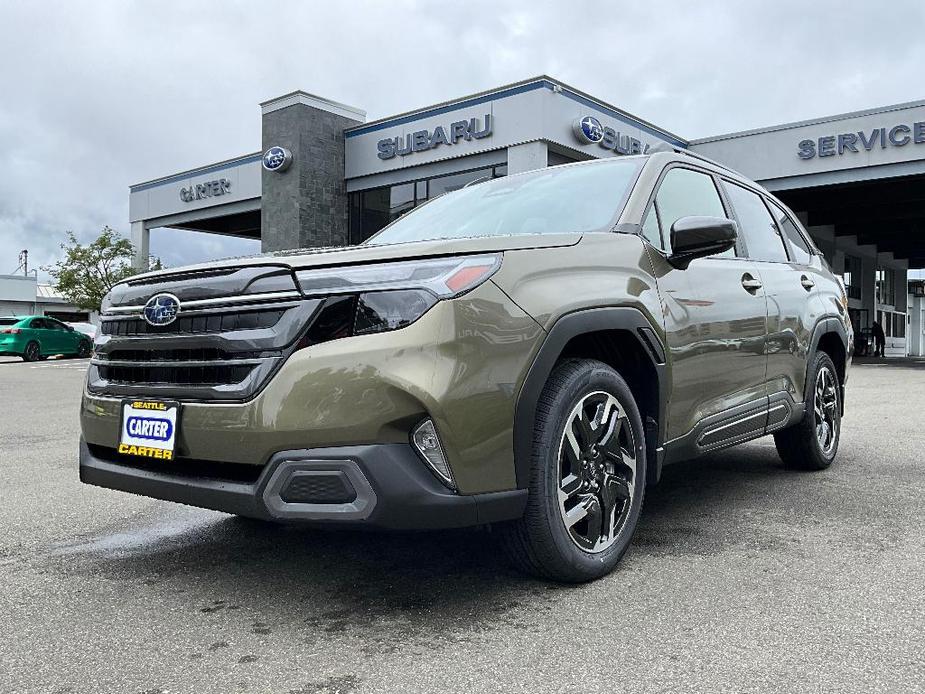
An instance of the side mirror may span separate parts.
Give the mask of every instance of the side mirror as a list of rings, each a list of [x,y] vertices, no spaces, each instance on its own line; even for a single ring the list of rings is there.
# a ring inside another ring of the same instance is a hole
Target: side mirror
[[[737,238],[737,225],[735,221],[726,218],[702,216],[687,216],[679,219],[671,226],[670,237],[672,253],[667,260],[677,269],[686,269],[694,259],[720,253],[734,246]]]

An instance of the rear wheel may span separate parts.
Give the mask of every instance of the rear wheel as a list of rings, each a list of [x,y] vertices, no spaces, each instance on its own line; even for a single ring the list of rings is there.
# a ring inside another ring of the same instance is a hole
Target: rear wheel
[[[828,354],[819,351],[814,358],[810,372],[812,386],[805,404],[806,411],[801,423],[774,434],[776,448],[786,467],[794,469],[811,470],[821,470],[829,467],[836,457],[840,437],[842,408],[839,380],[836,368]]]
[[[23,360],[27,362],[33,362],[37,361],[41,358],[40,347],[38,343],[34,341],[30,341],[26,346],[22,356]]]
[[[645,486],[645,451],[641,417],[628,385],[616,371],[599,361],[572,359],[562,362],[552,374],[537,405],[527,509],[523,517],[500,528],[502,541],[515,564],[528,573],[563,582],[582,582],[601,577],[614,568],[629,546],[640,514]]]

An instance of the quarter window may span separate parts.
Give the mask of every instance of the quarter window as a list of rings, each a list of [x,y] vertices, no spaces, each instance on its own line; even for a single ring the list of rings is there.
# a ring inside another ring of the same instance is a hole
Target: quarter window
[[[712,177],[703,173],[683,168],[673,168],[668,171],[663,180],[656,196],[656,204],[664,236],[670,241],[670,229],[678,219],[688,216],[706,216],[726,218],[727,216]],[[729,249],[718,256],[735,256],[735,249]],[[653,216],[651,210],[648,216]]]
[[[777,262],[787,262],[788,260],[783,241],[773,219],[763,201],[759,195],[740,186],[724,181],[724,185],[738,219],[741,233],[745,239],[749,257],[755,260]]]
[[[653,206],[649,211],[643,224],[642,229],[643,236],[654,246],[660,249],[664,248],[661,238],[656,210]]]
[[[787,244],[790,257],[794,262],[802,264],[809,264],[812,255],[809,246],[791,218],[787,213],[774,203],[771,203],[771,210],[775,217],[779,228],[783,235]]]

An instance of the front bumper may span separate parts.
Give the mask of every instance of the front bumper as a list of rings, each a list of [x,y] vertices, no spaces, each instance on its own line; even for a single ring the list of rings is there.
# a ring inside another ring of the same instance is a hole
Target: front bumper
[[[544,334],[538,325],[490,281],[460,298],[440,302],[416,322],[400,330],[333,340],[295,351],[254,397],[245,401],[197,401],[191,398],[169,397],[180,401],[175,458],[264,467],[278,451],[331,448],[380,444],[407,444],[413,427],[429,416],[434,421],[458,489],[464,495],[509,490],[517,486],[513,457],[513,424],[516,394]],[[81,408],[82,435],[89,444],[114,449],[119,444],[122,395],[85,392]],[[157,386],[134,388],[132,397],[149,400],[164,397]]]
[[[523,514],[527,498],[526,489],[459,496],[442,486],[417,457],[408,444],[384,444],[282,451],[274,454],[255,480],[229,480],[179,466],[169,472],[166,461],[158,461],[159,466],[118,456],[112,449],[89,445],[81,438],[79,453],[80,480],[84,483],[214,510],[260,519],[328,524],[359,524],[392,529],[433,529],[471,526],[514,519]],[[320,503],[309,495],[300,497],[292,489],[315,489],[322,497],[331,490],[330,480],[335,480],[344,496],[332,501],[329,493],[326,501]]]

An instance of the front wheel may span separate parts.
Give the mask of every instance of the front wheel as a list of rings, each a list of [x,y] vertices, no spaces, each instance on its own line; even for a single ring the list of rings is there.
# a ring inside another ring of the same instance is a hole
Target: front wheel
[[[842,409],[840,383],[836,368],[829,355],[819,351],[814,357],[810,371],[811,387],[805,403],[805,413],[801,422],[794,426],[774,434],[776,448],[786,467],[805,470],[821,470],[829,467],[836,457],[840,438]]]
[[[86,340],[82,340],[78,346],[78,350],[76,356],[79,358],[86,358],[90,356],[91,351],[92,347],[90,342]]]
[[[27,345],[23,353],[22,357],[25,362],[33,362],[37,361],[41,358],[40,347],[38,343],[34,341],[30,341]]]
[[[501,527],[500,535],[510,557],[519,568],[534,575],[564,582],[584,582],[604,576],[616,566],[630,544],[642,508],[646,463],[642,420],[633,396],[622,376],[605,364],[596,360],[568,359],[556,366],[537,404],[527,508],[523,517]]]

